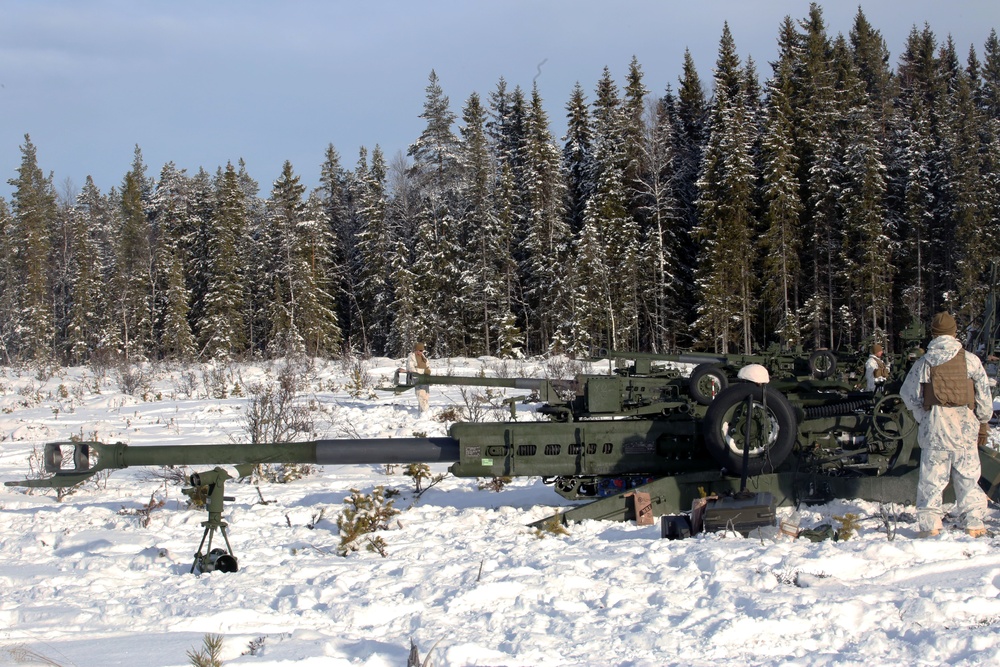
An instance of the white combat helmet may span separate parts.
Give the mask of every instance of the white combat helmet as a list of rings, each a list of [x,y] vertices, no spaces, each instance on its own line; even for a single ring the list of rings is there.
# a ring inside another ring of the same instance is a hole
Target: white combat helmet
[[[738,372],[737,377],[741,379],[746,380],[762,385],[769,383],[769,372],[765,366],[758,364],[750,364],[741,368]]]

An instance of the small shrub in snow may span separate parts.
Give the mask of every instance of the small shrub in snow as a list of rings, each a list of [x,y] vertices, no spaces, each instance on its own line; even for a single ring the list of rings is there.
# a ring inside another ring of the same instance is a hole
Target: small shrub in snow
[[[38,446],[34,446],[28,458],[28,463],[29,471],[26,479],[43,479],[52,476],[44,470],[44,459],[42,451]],[[82,487],[83,481],[72,486],[55,487],[57,500],[61,501],[73,494]],[[30,487],[23,488],[23,493],[30,495],[34,489]]]
[[[312,433],[314,425],[308,407],[298,400],[298,390],[301,380],[290,363],[284,367],[279,374],[277,382],[256,382],[246,386],[248,401],[242,417],[244,430],[251,444],[292,442]],[[264,479],[271,482],[286,483],[312,474],[315,470],[314,466],[307,464],[286,464],[282,465],[258,465],[253,475],[256,480]]]
[[[404,470],[404,474],[413,480],[415,487],[415,492],[418,497],[425,491],[444,480],[447,474],[432,475],[429,466],[425,463],[418,464],[408,464]]]
[[[209,367],[203,371],[203,382],[205,389],[207,395],[215,399],[224,399],[229,396],[228,383],[229,374],[226,368],[222,367]]]
[[[439,412],[434,418],[435,420],[443,423],[450,422],[456,422],[463,421],[463,414],[461,408],[457,406],[448,406]]]
[[[847,513],[842,516],[834,516],[833,519],[841,523],[841,528],[837,532],[836,539],[840,541],[844,541],[849,539],[857,533],[859,526],[860,519],[859,515],[852,513]]]
[[[148,393],[151,379],[148,373],[138,364],[121,363],[113,370],[113,378],[120,392],[129,395],[134,395],[141,389],[145,390],[141,393]]]
[[[535,536],[541,539],[549,535],[558,536],[565,536],[571,534],[564,524],[560,513],[553,516],[546,520],[540,527],[535,529]]]
[[[490,479],[483,478],[478,481],[478,488],[481,490],[487,490],[495,492],[499,492],[502,491],[504,487],[512,482],[512,478],[505,476],[499,477],[495,476]]]
[[[197,397],[198,381],[197,375],[194,371],[188,370],[181,373],[174,383],[174,389],[176,393],[187,398],[192,399]]]
[[[375,394],[373,390],[374,382],[369,369],[369,362],[355,355],[347,355],[342,360],[343,373],[347,376],[343,389],[353,398],[374,398]]]
[[[400,512],[393,506],[393,501],[382,486],[377,486],[368,496],[355,489],[351,490],[352,495],[344,501],[346,507],[341,512],[337,520],[341,540],[337,552],[342,556],[359,549],[358,543],[363,538],[376,531],[387,529],[389,520]],[[385,542],[380,538],[368,538],[367,549],[385,556]]]
[[[458,418],[448,421],[463,421],[477,423],[488,421],[505,421],[505,414],[510,412],[505,403],[505,396],[503,392],[494,388],[470,389],[463,386],[460,391],[464,403],[463,407],[459,409]]]
[[[203,646],[199,651],[188,650],[187,655],[192,667],[222,667],[221,653],[223,642],[222,636],[208,634],[203,639]]]
[[[116,513],[120,516],[133,516],[137,518],[139,525],[143,528],[148,528],[151,521],[152,512],[163,507],[166,502],[162,499],[158,499],[152,494],[148,503],[138,508],[131,509],[123,507]]]

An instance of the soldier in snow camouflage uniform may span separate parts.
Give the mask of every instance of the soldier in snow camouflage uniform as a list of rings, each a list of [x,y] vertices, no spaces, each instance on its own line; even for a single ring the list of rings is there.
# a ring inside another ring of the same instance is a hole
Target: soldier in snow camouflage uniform
[[[920,476],[917,492],[917,508],[920,537],[930,537],[938,534],[942,526],[942,496],[950,476],[954,486],[957,509],[967,533],[975,537],[985,535],[984,516],[988,500],[978,483],[982,472],[977,444],[985,441],[993,411],[992,400],[987,377],[980,361],[975,355],[964,353],[961,343],[955,337],[957,324],[950,314],[943,312],[934,316],[931,328],[932,337],[925,355],[918,359],[910,370],[900,391],[901,397],[919,424],[918,438],[921,449]],[[931,389],[931,369],[952,360],[961,352],[965,358],[965,374],[959,369],[952,382],[971,380],[974,397],[971,403],[957,406],[944,405],[933,397],[935,390]]]
[[[406,372],[412,374],[430,374],[431,372],[428,359],[425,353],[425,343],[419,342],[415,344],[414,349],[408,357],[406,363]],[[429,407],[429,391],[426,385],[420,385],[415,390],[420,414],[425,416]]]

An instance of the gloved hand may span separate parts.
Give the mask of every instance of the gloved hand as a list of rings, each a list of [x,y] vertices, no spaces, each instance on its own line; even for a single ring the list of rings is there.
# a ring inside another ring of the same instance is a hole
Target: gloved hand
[[[990,427],[989,423],[981,423],[977,442],[977,446],[981,447],[986,445],[988,440],[988,435],[990,431]]]

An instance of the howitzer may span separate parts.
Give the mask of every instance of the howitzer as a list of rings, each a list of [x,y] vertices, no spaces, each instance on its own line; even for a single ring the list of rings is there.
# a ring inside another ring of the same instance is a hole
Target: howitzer
[[[293,463],[326,465],[447,462],[451,473],[459,477],[539,476],[566,499],[591,501],[560,513],[559,521],[627,518],[629,492],[648,493],[654,517],[686,509],[703,493],[723,495],[748,488],[772,494],[779,504],[827,501],[837,497],[912,504],[915,500],[919,456],[915,422],[899,398],[896,383],[889,383],[882,392],[857,392],[841,382],[814,380],[767,384],[736,380],[703,406],[688,393],[688,378],[668,373],[660,376],[622,375],[579,376],[573,381],[422,376],[421,384],[482,385],[525,388],[548,400],[536,411],[548,420],[452,424],[447,437],[364,440],[324,440],[299,443],[159,446],[89,443],[51,443],[45,446],[45,468],[53,477],[6,483],[11,486],[55,487],[73,485],[102,470],[138,466]],[[1000,499],[1000,454],[982,448],[983,486],[994,500]],[[206,522],[207,556],[199,546],[196,563],[212,557],[211,536],[220,526],[223,482],[242,473],[224,476],[213,469],[219,501],[215,517]]]
[[[800,382],[814,380],[829,380],[837,372],[838,364],[837,356],[829,350],[816,350],[807,357],[800,351],[794,354],[781,351],[777,346],[772,346],[766,353],[750,355],[695,352],[684,352],[663,354],[616,351],[600,348],[591,351],[591,361],[608,360],[613,364],[612,373],[625,376],[638,376],[654,378],[679,376],[678,364],[693,365],[687,380],[687,390],[691,397],[701,405],[708,405],[718,393],[727,387],[732,379],[736,378],[741,369],[751,365],[760,365],[767,369],[773,386],[783,391],[794,390]]]

